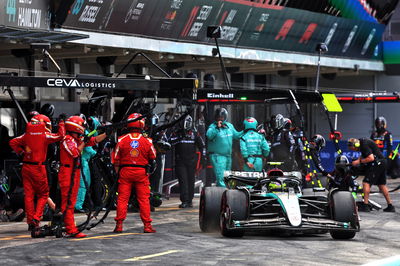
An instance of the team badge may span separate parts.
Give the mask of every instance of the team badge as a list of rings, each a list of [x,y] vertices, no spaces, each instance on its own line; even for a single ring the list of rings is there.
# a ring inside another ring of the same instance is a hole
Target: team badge
[[[139,151],[136,149],[132,149],[130,153],[131,156],[134,157],[138,157],[139,155]]]
[[[135,140],[131,142],[130,145],[133,149],[135,149],[139,147],[139,142],[136,140]]]

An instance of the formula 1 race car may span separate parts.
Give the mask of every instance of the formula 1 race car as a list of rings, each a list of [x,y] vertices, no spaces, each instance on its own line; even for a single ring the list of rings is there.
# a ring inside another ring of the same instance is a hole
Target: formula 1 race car
[[[260,230],[281,229],[287,231],[310,233],[324,233],[329,232],[334,239],[352,239],[360,229],[357,208],[351,192],[334,189],[329,191],[324,188],[301,188],[301,172],[284,172],[279,169],[273,169],[267,172],[247,172],[225,171],[225,182],[228,188],[216,187],[205,187],[202,191],[200,201],[199,223],[202,232],[208,232],[218,229],[218,225],[223,236],[230,237],[242,237],[246,230]]]

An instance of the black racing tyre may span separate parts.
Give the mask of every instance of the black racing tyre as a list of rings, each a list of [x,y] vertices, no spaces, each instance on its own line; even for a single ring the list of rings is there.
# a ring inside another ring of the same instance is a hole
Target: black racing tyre
[[[109,181],[104,178],[98,178],[92,185],[92,194],[91,192],[93,203],[94,201],[95,206],[104,206],[108,201],[110,197],[110,193],[111,185]]]
[[[244,230],[235,229],[233,230],[228,228],[229,220],[248,220],[248,201],[247,196],[244,191],[236,190],[228,190],[223,193],[221,201],[220,227],[221,234],[226,237],[242,237],[244,234]]]
[[[331,206],[332,206],[332,217],[335,221],[344,222],[350,222],[352,228],[358,228],[358,220],[356,206],[355,201],[350,191],[337,191],[333,193],[331,198],[332,202]],[[330,230],[331,237],[335,239],[353,239],[357,232],[354,231]]]
[[[200,200],[199,213],[199,223],[200,229],[204,232],[208,232],[217,231],[219,228],[219,217],[221,206],[221,199],[222,195],[226,188],[220,187],[204,187],[201,192]]]

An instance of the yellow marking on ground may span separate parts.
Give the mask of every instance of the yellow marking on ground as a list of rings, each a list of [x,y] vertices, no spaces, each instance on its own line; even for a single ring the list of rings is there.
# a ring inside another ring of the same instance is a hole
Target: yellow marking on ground
[[[162,256],[170,254],[179,252],[183,252],[183,250],[171,250],[167,251],[159,253],[148,255],[137,257],[135,257],[128,259],[123,260],[126,262],[135,261],[143,260],[156,257]]]
[[[140,235],[145,233],[121,233],[119,234],[105,235],[90,237],[82,238],[70,239],[70,241],[79,241],[95,239],[112,239],[112,237],[117,237],[129,235]]]
[[[182,208],[176,207],[171,207],[167,208],[157,208],[156,211],[163,211],[166,210],[164,211],[171,210],[179,210]]]
[[[0,238],[0,241],[11,240],[17,239],[20,238],[29,238],[32,236],[28,235],[18,235],[16,236],[12,236],[8,237]]]
[[[198,213],[199,211],[200,210],[196,209],[194,210],[184,211],[187,213]]]

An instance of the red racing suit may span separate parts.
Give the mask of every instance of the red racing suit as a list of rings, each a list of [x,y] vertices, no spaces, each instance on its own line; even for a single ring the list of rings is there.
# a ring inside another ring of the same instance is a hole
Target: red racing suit
[[[22,176],[25,198],[25,211],[27,215],[27,223],[31,224],[33,219],[40,221],[45,206],[49,195],[49,191],[47,175],[45,165],[48,145],[61,140],[65,134],[64,122],[60,121],[57,134],[47,132],[45,128],[45,123],[41,122],[32,123],[28,123],[26,129],[26,133],[11,140],[10,143],[11,148],[18,154],[23,156]],[[36,208],[35,207],[35,195],[37,199]]]
[[[79,232],[75,224],[74,215],[74,206],[75,206],[80,183],[80,161],[81,153],[77,147],[82,143],[82,140],[73,138],[71,135],[66,135],[60,144],[60,169],[58,177],[61,193],[61,210],[64,215],[64,222],[67,234],[74,234]],[[91,137],[85,146],[93,146],[96,144],[95,137]],[[71,180],[73,184],[71,188]],[[72,175],[74,176],[72,181]]]
[[[156,159],[156,152],[151,139],[145,137],[139,133],[130,133],[124,135],[119,138],[115,151],[115,156],[114,160],[115,166],[119,166],[119,179],[117,207],[117,215],[115,219],[117,221],[122,221],[126,219],[128,202],[131,194],[132,186],[134,186],[136,191],[136,195],[140,210],[140,216],[142,221],[145,225],[151,223],[150,212],[150,204],[149,200],[150,194],[150,188],[149,175],[145,168],[149,163],[149,161]]]

